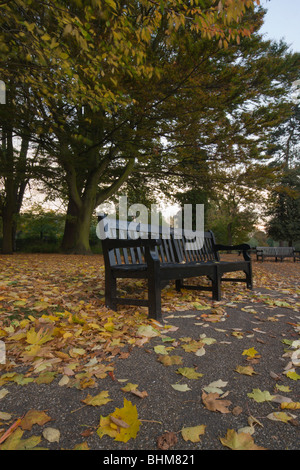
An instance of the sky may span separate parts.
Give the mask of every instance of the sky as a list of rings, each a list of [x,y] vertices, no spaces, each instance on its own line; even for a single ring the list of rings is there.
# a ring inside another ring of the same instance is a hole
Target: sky
[[[261,6],[268,10],[265,16],[265,22],[263,26],[259,31],[266,34],[265,39],[273,39],[277,40],[284,39],[287,44],[290,45],[293,52],[300,52],[300,0],[261,0]]]

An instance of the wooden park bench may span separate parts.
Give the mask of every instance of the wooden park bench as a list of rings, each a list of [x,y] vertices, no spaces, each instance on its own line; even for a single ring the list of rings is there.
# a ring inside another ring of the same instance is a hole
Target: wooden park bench
[[[203,234],[193,233],[193,249],[187,250],[187,244],[190,240],[186,238],[187,232],[181,239],[177,239],[173,229],[164,234],[164,228],[158,226],[153,239],[153,227],[148,239],[142,238],[145,228],[140,227],[141,238],[132,239],[124,233],[127,231],[129,221],[115,221],[106,225],[106,238],[101,240],[105,265],[105,303],[108,308],[116,310],[118,304],[147,306],[149,317],[161,320],[161,289],[163,285],[173,280],[179,292],[181,288],[190,289],[195,289],[212,291],[212,300],[221,300],[221,281],[240,282],[245,282],[248,288],[252,289],[252,278],[251,259],[247,252],[250,246],[246,244],[235,246],[229,246],[217,245],[212,231],[208,231]],[[117,280],[120,278],[146,279],[148,283],[148,299],[124,298],[117,295]],[[244,261],[220,261],[219,251],[242,250]],[[210,285],[189,286],[184,284],[184,279],[200,277],[205,276],[210,280]],[[222,278],[223,274],[242,270],[246,276],[237,278]],[[104,228],[109,218],[101,220]]]
[[[284,258],[293,258],[294,262],[299,258],[299,252],[296,251],[294,247],[256,247],[256,256],[257,260],[261,259],[262,263],[266,258],[275,258],[276,263],[277,262],[279,258],[282,262]]]

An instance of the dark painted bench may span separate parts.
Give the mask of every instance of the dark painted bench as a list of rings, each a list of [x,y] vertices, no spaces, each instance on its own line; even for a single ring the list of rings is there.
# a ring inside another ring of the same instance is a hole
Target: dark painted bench
[[[212,300],[221,300],[221,281],[240,282],[245,282],[248,288],[252,289],[252,278],[251,259],[247,252],[250,246],[246,244],[235,246],[216,245],[213,233],[209,231],[204,233],[204,238],[200,239],[200,234],[195,235],[193,250],[187,250],[187,238],[178,239],[172,230],[167,235],[161,227],[157,228],[155,239],[151,233],[148,238],[124,239],[122,232],[128,226],[128,222],[116,222],[115,227],[104,218],[100,223],[103,231],[106,223],[106,238],[102,240],[102,244],[105,267],[105,301],[107,307],[116,310],[118,304],[137,305],[148,307],[149,317],[161,320],[161,287],[171,281],[175,281],[176,289],[186,288],[212,291]],[[118,297],[116,280],[120,278],[127,278],[144,279],[148,281],[148,299],[142,299]],[[220,261],[219,251],[242,250],[244,261]],[[185,285],[184,279],[200,277],[205,276],[210,280],[210,285],[204,286],[200,285],[194,286]],[[224,273],[239,271],[244,272],[245,276],[236,278],[223,278]]]
[[[299,255],[298,253],[295,249],[294,247],[256,247],[256,256],[257,260],[261,260],[262,262],[267,258],[275,258],[276,263],[277,262],[279,258],[282,262],[284,258],[293,258],[294,262],[295,262],[298,257],[299,259]]]

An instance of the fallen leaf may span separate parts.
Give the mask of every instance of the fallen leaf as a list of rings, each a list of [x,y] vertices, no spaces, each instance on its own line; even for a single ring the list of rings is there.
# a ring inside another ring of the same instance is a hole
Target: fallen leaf
[[[274,412],[268,415],[267,414],[267,418],[274,421],[279,421],[284,423],[288,423],[291,419],[292,420],[296,418],[296,416],[283,412]]]
[[[4,388],[0,390],[0,399],[4,398],[9,392],[7,389]]]
[[[81,450],[79,451],[86,450],[90,450],[88,445],[87,442],[82,442],[84,443],[78,444],[72,449],[75,450]]]
[[[220,399],[220,395],[217,393],[212,393],[206,394],[204,391],[202,394],[202,400],[206,408],[210,410],[215,412],[218,411],[224,414],[229,413],[228,407],[231,405],[231,401],[227,400],[224,400]]]
[[[101,438],[105,435],[112,437],[117,441],[126,442],[131,438],[135,438],[139,430],[140,424],[137,411],[136,406],[129,401],[124,398],[124,408],[118,408],[112,413],[106,417],[100,417],[100,423],[97,432],[98,436]],[[115,421],[124,423],[123,426],[118,426]]]
[[[288,371],[286,374],[287,377],[291,379],[296,381],[300,379],[300,375],[298,374],[294,371]]]
[[[245,375],[252,376],[253,374],[257,374],[254,370],[252,366],[237,366],[235,370],[237,372],[240,374]]]
[[[48,427],[43,430],[43,437],[48,441],[52,443],[55,442],[59,442],[60,436],[60,431],[57,429],[50,427]]]
[[[170,350],[175,349],[171,347],[167,347],[163,345],[158,345],[154,347],[154,350],[156,354],[164,355],[168,355]]]
[[[157,438],[157,445],[158,449],[163,450],[168,450],[173,447],[177,444],[178,439],[175,433],[173,432],[167,432]]]
[[[191,390],[188,386],[187,384],[171,384],[172,388],[176,390],[176,391],[185,392],[189,390]]]
[[[41,436],[32,436],[26,439],[22,439],[22,438],[24,431],[19,428],[12,433],[0,447],[0,450],[29,450],[34,448],[39,444],[41,440]]]
[[[206,425],[198,425],[198,426],[183,428],[181,431],[182,436],[185,441],[190,441],[195,443],[196,442],[200,442],[200,435],[203,435],[205,432]]]
[[[182,368],[177,369],[176,373],[179,374],[180,374],[187,378],[192,379],[198,379],[198,378],[203,376],[203,374],[199,373],[196,372],[194,368],[186,367]]]
[[[268,401],[272,401],[274,397],[267,391],[262,392],[260,389],[253,389],[252,393],[248,393],[247,396],[254,399],[255,401],[260,403],[263,402]]]
[[[101,392],[95,396],[91,396],[89,393],[86,398],[81,400],[84,403],[91,406],[101,406],[106,404],[111,401],[113,401],[109,398],[109,392],[107,391],[103,391]]]
[[[9,420],[13,417],[12,416],[10,413],[3,412],[0,412],[0,420],[8,421]]]
[[[158,361],[162,363],[162,364],[166,366],[177,365],[181,365],[182,363],[182,357],[173,355],[175,356],[158,356]]]
[[[293,410],[300,409],[300,402],[282,402],[280,406],[282,410],[283,409],[289,409]]]
[[[252,347],[252,348],[243,351],[242,355],[247,355],[247,356],[252,358],[257,357],[258,351],[254,350],[256,349]]]
[[[216,393],[220,394],[220,395],[224,393],[221,387],[225,387],[228,383],[229,382],[225,382],[220,379],[220,380],[212,382],[207,386],[203,387],[203,390],[208,393]]]
[[[32,426],[35,424],[37,424],[41,426],[51,420],[51,417],[50,417],[43,411],[32,409],[27,412],[21,422],[21,426],[23,430],[31,430]]]
[[[252,437],[249,433],[243,433],[245,432],[238,433],[232,429],[228,429],[225,438],[220,438],[221,443],[225,446],[228,447],[233,450],[266,450],[265,448],[257,446],[254,442],[253,438]]]
[[[140,326],[137,332],[137,336],[141,336],[143,337],[150,338],[158,336],[160,336],[160,332],[156,329],[154,328],[150,325],[146,325],[146,326]]]
[[[126,384],[126,386],[121,388],[122,391],[127,392],[131,392],[133,390],[137,389],[138,385],[139,384],[135,384],[130,383]]]

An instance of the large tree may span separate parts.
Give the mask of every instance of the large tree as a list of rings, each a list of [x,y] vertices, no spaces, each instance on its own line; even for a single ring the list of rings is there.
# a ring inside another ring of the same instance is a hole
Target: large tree
[[[268,203],[268,207],[266,214],[269,218],[267,225],[267,233],[275,240],[280,242],[280,244],[287,242],[289,246],[293,246],[294,242],[300,241],[300,168],[299,166],[285,171],[285,173],[281,180],[272,191]]]
[[[88,250],[88,227],[94,206],[109,196],[125,181],[133,168],[137,156],[145,158],[145,143],[140,140],[153,143],[153,136],[142,136],[139,130],[147,114],[161,100],[165,100],[166,96],[157,97],[155,91],[162,72],[174,61],[173,47],[178,43],[178,35],[212,38],[218,38],[220,47],[227,46],[230,41],[251,33],[250,24],[238,24],[246,9],[254,6],[255,0],[196,1],[189,5],[177,0],[159,2],[147,1],[126,3],[122,1],[106,0],[69,2],[58,0],[48,3],[17,0],[1,4],[1,26],[2,44],[0,52],[3,63],[10,61],[10,69],[5,68],[7,77],[14,73],[30,86],[44,131],[41,135],[43,147],[54,153],[65,174],[69,199],[68,217],[66,226],[65,247],[72,247],[80,251]],[[167,93],[172,95],[181,83],[181,77]],[[148,96],[140,92],[141,88],[150,92]],[[99,192],[98,182],[104,182]]]
[[[259,53],[257,42],[246,39],[261,23],[262,13],[253,13],[254,0],[195,1],[187,4],[178,0],[158,2],[147,0],[141,2],[103,1],[56,1],[49,3],[17,1],[1,4],[1,21],[4,43],[0,52],[3,63],[9,58],[11,67],[7,74],[14,72],[30,87],[40,123],[39,141],[44,149],[54,156],[64,175],[69,203],[63,248],[81,252],[89,251],[88,239],[91,216],[95,207],[115,192],[135,169],[153,176],[152,170],[157,168],[162,176],[182,174],[183,170],[195,176],[195,163],[204,175],[223,158],[235,163],[249,156],[242,144],[246,142],[245,129],[254,128],[253,121],[240,106],[261,93],[276,98],[281,86],[273,87],[272,80],[285,73],[286,80],[291,79],[294,72],[295,58],[282,49],[270,49],[270,43],[260,43]],[[233,147],[238,139],[239,152]],[[238,122],[244,123],[244,132]]]

